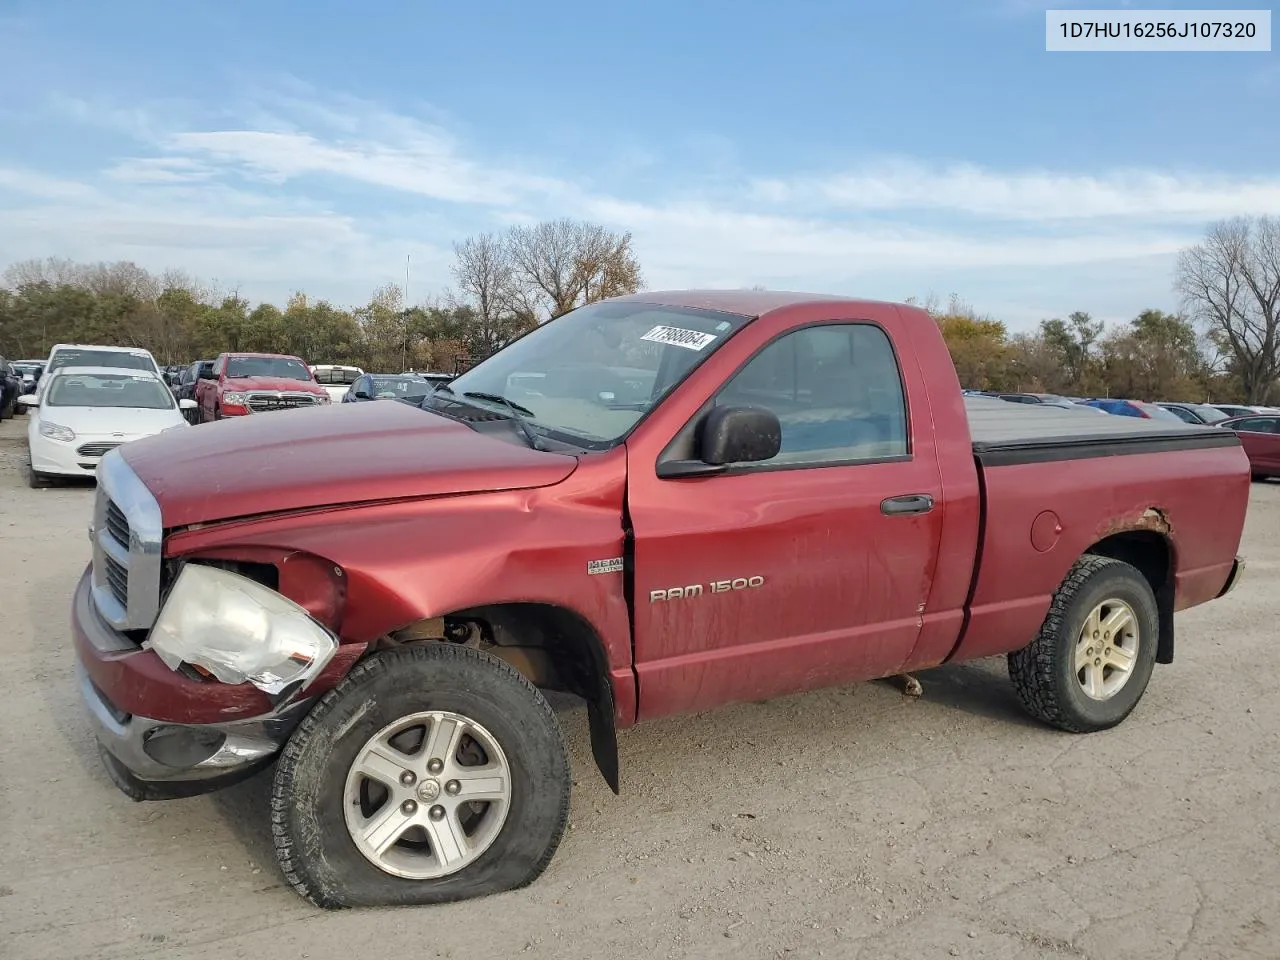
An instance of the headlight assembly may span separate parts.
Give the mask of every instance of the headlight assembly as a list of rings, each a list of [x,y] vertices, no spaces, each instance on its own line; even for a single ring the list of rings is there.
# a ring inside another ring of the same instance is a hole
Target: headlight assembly
[[[71,442],[75,440],[75,432],[68,427],[47,421],[42,420],[39,424],[39,433],[43,436],[60,441],[67,442]]]
[[[222,402],[224,405],[237,406],[247,406],[248,400],[247,401],[248,394],[244,392],[238,392],[230,391],[224,393],[222,397]]]
[[[185,663],[202,668],[226,684],[251,683],[268,694],[277,694],[297,682],[304,688],[314,680],[338,649],[337,637],[309,616],[306,610],[276,592],[244,576],[211,566],[186,564],[170,592],[146,643],[172,670]]]

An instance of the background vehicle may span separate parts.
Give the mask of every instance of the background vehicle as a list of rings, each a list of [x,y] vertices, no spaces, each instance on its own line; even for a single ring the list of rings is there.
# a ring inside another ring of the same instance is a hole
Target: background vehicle
[[[209,379],[213,377],[213,370],[216,360],[199,360],[181,369],[175,380],[173,387],[174,396],[180,401],[187,400],[195,401],[197,385],[202,378]],[[198,422],[198,407],[183,410],[189,424]]]
[[[196,385],[201,378],[212,378],[216,360],[200,360],[190,364],[182,369],[178,374],[175,385],[175,393],[178,399],[195,399]]]
[[[195,392],[199,422],[210,422],[224,418],[331,403],[329,393],[316,382],[310,370],[299,358],[286,355],[250,353],[224,353],[217,358],[208,378],[198,379]]]
[[[1213,424],[1227,419],[1227,415],[1217,408],[1207,404],[1198,404],[1175,402],[1161,402],[1157,405],[1177,416],[1185,422],[1199,424]]]
[[[1280,415],[1252,415],[1243,417],[1227,419],[1217,422],[1215,426],[1236,432],[1249,459],[1253,479],[1259,481],[1280,475]]]
[[[1155,404],[1146,402],[1111,398],[1100,398],[1081,401],[1086,405],[1095,407],[1113,415],[1132,418],[1184,422],[1181,418],[1169,411]]]
[[[223,428],[140,441],[107,455],[100,468],[93,563],[75,593],[73,627],[84,696],[112,779],[127,795],[146,800],[216,788],[273,763],[274,844],[284,875],[299,893],[322,906],[427,903],[492,893],[531,883],[552,858],[566,825],[571,779],[562,734],[540,688],[572,691],[587,700],[593,754],[607,783],[620,790],[616,730],[639,721],[1002,654],[1023,707],[1045,723],[1077,734],[1116,726],[1139,704],[1155,665],[1173,660],[1173,612],[1218,598],[1237,582],[1250,467],[1237,435],[1179,421],[1099,416],[963,395],[935,321],[918,307],[761,291],[644,293],[581,307],[536,328],[417,404],[345,404],[323,416],[247,418]],[[641,371],[653,377],[646,397],[629,394]]]
[[[106,367],[148,371],[162,378],[162,373],[152,354],[146,349],[105,345],[57,344],[52,348],[44,366],[44,374],[50,374],[63,367]],[[36,393],[43,389],[44,380],[42,376]]]
[[[1047,399],[1039,401],[1042,406],[1068,410],[1074,412],[1087,412],[1093,414],[1104,414],[1107,412],[1097,407],[1080,402],[1064,399]]]
[[[443,383],[447,383],[451,378],[447,376],[438,376],[433,379],[428,379],[428,375],[414,374],[363,374],[354,381],[341,398],[342,403],[362,402],[383,399],[398,399],[410,401],[420,400]]]
[[[1268,413],[1267,408],[1256,406],[1251,406],[1231,404],[1211,404],[1212,407],[1223,413],[1228,417],[1241,417]]]
[[[20,375],[22,382],[21,393],[36,393],[37,384],[44,372],[44,360],[15,360],[11,364],[16,374]]]
[[[33,487],[45,486],[54,477],[93,477],[102,455],[125,443],[188,424],[162,377],[144,370],[129,371],[114,367],[59,367],[48,376],[42,396],[24,395],[20,401],[28,407],[29,484]]]
[[[23,384],[21,376],[4,357],[0,356],[0,420],[14,416],[16,411],[18,397],[23,393]]]
[[[325,388],[333,402],[341,402],[348,392],[352,384],[365,373],[361,368],[353,366],[321,364],[309,367],[315,380]]]

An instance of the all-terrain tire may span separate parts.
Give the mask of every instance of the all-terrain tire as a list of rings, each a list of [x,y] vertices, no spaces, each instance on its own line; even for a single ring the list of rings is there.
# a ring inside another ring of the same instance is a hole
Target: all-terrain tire
[[[568,819],[571,779],[569,762],[559,722],[541,692],[509,664],[475,648],[430,642],[377,653],[360,662],[340,684],[322,698],[295,731],[277,763],[270,801],[276,854],[285,878],[303,898],[322,908],[424,904],[468,899],[524,887],[544,872],[561,841]],[[369,740],[393,722],[428,710],[457,713],[483,726],[497,741],[510,768],[511,798],[501,829],[483,854],[457,872],[433,879],[407,879],[378,868],[360,852],[347,827],[344,812],[345,782],[353,762]]]
[[[1021,704],[1033,717],[1065,731],[1079,733],[1103,730],[1121,723],[1136,706],[1148,685],[1155,661],[1159,632],[1159,612],[1154,594],[1146,578],[1132,565],[1106,557],[1085,555],[1074,565],[1054,595],[1048,613],[1036,638],[1027,646],[1008,655],[1008,671]],[[1087,697],[1075,671],[1076,645],[1090,612],[1107,600],[1120,600],[1133,610],[1139,636],[1131,674],[1122,687],[1105,701]]]

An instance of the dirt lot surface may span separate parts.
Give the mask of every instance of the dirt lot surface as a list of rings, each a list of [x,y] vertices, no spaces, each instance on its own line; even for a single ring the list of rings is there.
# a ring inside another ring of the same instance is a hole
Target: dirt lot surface
[[[263,777],[213,797],[137,805],[118,792],[102,773],[75,690],[67,623],[70,592],[87,559],[92,484],[37,492],[24,485],[25,424],[0,423],[0,955],[7,960],[93,958],[490,958],[932,958],[1280,958],[1280,662],[1275,585],[1280,552],[1280,486],[1255,486],[1245,541],[1251,575],[1231,598],[1180,615],[1178,661],[1157,671],[1145,700],[1120,729],[1084,737],[1050,731],[1022,717],[1000,660],[946,668],[922,675],[924,698],[912,701],[889,683],[863,684],[644,726],[621,735],[624,795],[615,799],[591,765],[583,711],[565,712],[576,777],[570,832],[545,876],[528,890],[448,907],[327,913],[308,907],[282,882],[270,848]]]

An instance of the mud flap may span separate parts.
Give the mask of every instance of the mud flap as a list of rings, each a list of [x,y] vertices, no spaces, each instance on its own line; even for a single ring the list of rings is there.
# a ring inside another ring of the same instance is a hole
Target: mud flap
[[[615,707],[611,688],[607,676],[601,676],[597,696],[588,702],[588,711],[591,745],[594,759],[600,772],[615,795],[620,795],[620,775],[616,731],[614,720]]]

